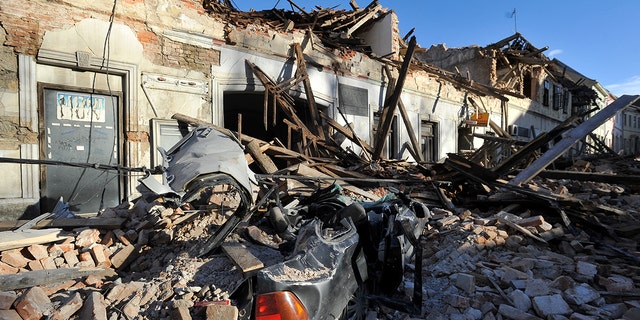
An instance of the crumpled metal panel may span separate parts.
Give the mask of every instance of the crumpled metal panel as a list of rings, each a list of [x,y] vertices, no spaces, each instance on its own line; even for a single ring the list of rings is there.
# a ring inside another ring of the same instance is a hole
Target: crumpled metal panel
[[[242,146],[239,141],[211,127],[202,126],[193,130],[168,151],[160,150],[163,157],[163,165],[166,169],[163,175],[163,185],[170,187],[172,191],[181,196],[185,195],[185,188],[197,178],[203,175],[213,173],[223,173],[227,174],[237,181],[240,186],[244,188],[247,193],[251,194],[251,182],[255,180],[254,174],[249,169]],[[149,187],[155,185],[152,183],[145,183],[146,178],[141,182]],[[158,192],[157,184],[152,190]],[[166,193],[166,189],[160,193]]]
[[[344,229],[333,235],[325,236],[321,221],[316,219],[303,227],[299,232],[293,257],[285,262],[262,269],[257,275],[257,293],[265,293],[279,291],[292,291],[306,307],[311,319],[337,319],[359,285],[367,278],[366,263],[364,257],[356,251],[359,237],[354,224],[349,218],[342,221]],[[358,258],[353,260],[355,254]]]

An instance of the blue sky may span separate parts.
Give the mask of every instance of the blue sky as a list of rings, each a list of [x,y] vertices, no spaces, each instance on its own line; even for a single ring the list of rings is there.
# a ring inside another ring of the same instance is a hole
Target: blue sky
[[[636,22],[640,8],[640,0],[612,0],[608,1],[588,0],[536,0],[494,0],[402,1],[379,0],[381,6],[394,10],[398,16],[402,37],[414,27],[417,41],[421,47],[427,48],[434,44],[444,43],[448,48],[474,45],[485,46],[514,34],[516,30],[537,48],[550,46],[544,55],[558,59],[584,75],[598,81],[615,95],[629,94],[634,95],[640,94],[640,24]],[[261,0],[257,1],[233,0],[234,4],[242,10],[254,9],[261,10],[273,8],[291,8],[287,0]],[[349,0],[293,0],[296,4],[310,12],[317,5],[324,8],[345,9],[350,10]],[[363,7],[371,2],[360,0],[357,5]],[[511,15],[516,8],[515,20]]]

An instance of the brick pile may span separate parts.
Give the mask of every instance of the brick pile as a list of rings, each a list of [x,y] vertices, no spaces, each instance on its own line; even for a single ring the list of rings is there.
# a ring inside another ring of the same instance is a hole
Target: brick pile
[[[630,233],[628,238],[600,239],[579,229],[569,230],[559,222],[550,223],[544,218],[554,216],[537,214],[538,208],[512,205],[494,210],[445,210],[436,208],[424,243],[424,284],[423,319],[638,319],[640,315],[640,252],[638,248],[638,234]],[[620,187],[601,183],[579,183],[546,180],[538,182],[559,190],[579,190],[583,195],[608,205],[614,204],[624,214],[616,219],[637,219],[637,195],[603,196],[602,191],[613,195]],[[419,319],[409,315],[401,316],[395,313],[400,319]],[[413,282],[407,279],[405,287],[413,289]],[[390,309],[380,312],[395,314]]]
[[[147,203],[141,200],[134,206],[124,206],[108,209],[94,219],[121,217],[127,218],[120,229],[77,228],[69,232],[70,237],[59,242],[34,244],[21,248],[3,251],[0,255],[0,319],[192,319],[190,312],[199,315],[198,319],[228,319],[238,311],[229,304],[229,290],[242,280],[242,276],[223,255],[213,255],[205,259],[188,258],[186,252],[195,242],[202,241],[208,234],[208,229],[223,222],[225,213],[217,214],[212,211],[205,214],[199,211],[186,211],[166,207],[160,202]],[[31,278],[41,277],[37,285],[17,286],[6,280],[15,275]],[[39,271],[68,270],[68,276],[60,281],[52,281]],[[222,280],[207,278],[205,274],[219,274]],[[203,277],[199,286],[193,277]],[[225,314],[227,318],[220,318],[219,314]]]
[[[421,238],[423,254],[423,297],[421,314],[408,314],[380,305],[370,305],[367,319],[636,319],[640,316],[640,275],[637,225],[629,222],[638,219],[639,196],[627,192],[621,193],[618,186],[599,183],[576,183],[569,181],[537,180],[538,186],[561,193],[593,199],[620,212],[613,220],[630,225],[625,236],[595,238],[593,233],[606,235],[606,230],[588,230],[586,223],[574,218],[575,229],[566,228],[558,217],[534,206],[517,204],[446,209],[430,205],[432,216]],[[216,253],[204,258],[193,258],[188,251],[209,236],[229,215],[234,201],[223,197],[212,202],[228,209],[186,210],[191,208],[170,208],[160,198],[150,202],[142,201],[106,210],[94,219],[124,218],[124,222],[116,229],[75,228],[68,239],[34,244],[0,252],[0,319],[181,319],[238,319],[238,311],[228,296],[243,280],[243,274],[224,253]],[[256,225],[248,224],[237,229],[225,241],[240,242],[267,266],[282,261],[283,256],[272,246],[282,240],[265,229],[258,231],[273,241],[268,247],[248,241],[246,234],[255,234]],[[414,283],[411,260],[398,294],[401,299],[411,299]],[[9,285],[12,276],[25,276],[21,286]],[[48,278],[37,284],[32,284],[38,272],[47,272]],[[67,277],[51,276],[53,270],[68,271]],[[508,198],[508,193],[495,193],[490,198]]]

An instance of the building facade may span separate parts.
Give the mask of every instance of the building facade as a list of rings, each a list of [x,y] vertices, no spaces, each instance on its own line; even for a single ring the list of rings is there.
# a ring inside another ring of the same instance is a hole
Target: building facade
[[[297,43],[302,47],[316,103],[325,115],[342,124],[350,124],[357,135],[371,144],[389,83],[386,67],[396,77],[406,46],[398,31],[397,18],[394,13],[373,3],[365,8],[354,8],[364,23],[346,26],[338,37],[359,41],[357,46],[335,45],[315,33],[287,21],[275,23],[272,17],[231,11],[214,1],[174,0],[153,1],[139,0],[116,1],[100,0],[66,2],[8,0],[0,8],[0,41],[0,104],[0,156],[15,159],[46,160],[52,163],[98,163],[130,168],[152,168],[159,164],[157,146],[168,147],[180,136],[172,115],[179,113],[262,138],[280,134],[280,129],[268,127],[264,105],[265,87],[252,73],[247,64],[254,64],[278,82],[291,78],[296,69],[292,46]],[[538,133],[551,129],[568,117],[579,107],[602,103],[594,96],[583,96],[587,90],[549,69],[549,61],[532,46],[524,50],[535,59],[514,51],[515,42],[524,39],[518,36],[489,47],[462,49],[457,61],[439,62],[431,57],[437,50],[418,50],[402,90],[402,100],[411,126],[404,125],[397,115],[384,151],[384,157],[412,160],[407,144],[410,126],[420,141],[422,160],[433,163],[450,153],[476,148],[483,142],[470,134],[491,132],[488,125],[480,126],[472,120],[481,113],[519,139],[530,140]],[[52,165],[17,164],[0,163],[5,180],[0,187],[0,207],[4,220],[51,209],[60,198],[85,212],[93,212],[136,196],[138,174],[126,174]],[[308,96],[299,84],[287,90],[301,105]],[[359,146],[345,139],[343,146],[359,152]]]

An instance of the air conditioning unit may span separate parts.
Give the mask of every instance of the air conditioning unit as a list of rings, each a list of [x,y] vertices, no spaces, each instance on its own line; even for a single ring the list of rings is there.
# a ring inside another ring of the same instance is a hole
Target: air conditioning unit
[[[516,125],[510,125],[509,128],[509,134],[513,136],[517,136],[518,134],[519,127]]]
[[[512,136],[517,136],[527,138],[529,138],[531,130],[529,128],[521,127],[517,126],[519,125],[511,125],[507,128],[509,128],[509,134]]]

